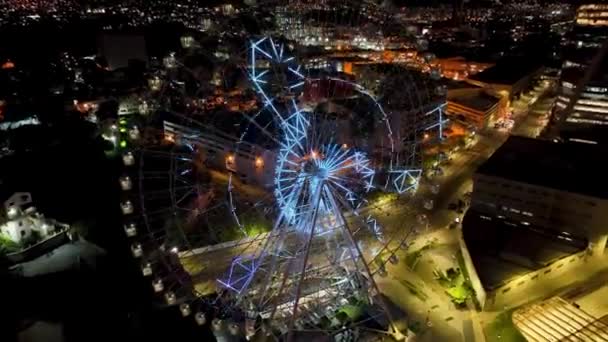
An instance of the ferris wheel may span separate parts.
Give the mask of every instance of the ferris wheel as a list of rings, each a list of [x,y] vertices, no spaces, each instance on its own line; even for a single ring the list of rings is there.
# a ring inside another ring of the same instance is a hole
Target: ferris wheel
[[[369,200],[370,193],[380,190],[402,194],[416,191],[422,168],[404,157],[402,133],[394,131],[395,117],[388,99],[398,96],[378,89],[390,88],[397,76],[391,73],[374,89],[365,86],[351,75],[308,68],[291,40],[264,35],[247,38],[241,67],[248,82],[238,95],[255,94],[257,105],[238,111],[205,112],[202,118],[166,108],[138,121],[142,134],[134,137],[122,157],[127,170],[119,181],[126,195],[120,205],[125,217],[125,232],[132,240],[131,249],[134,256],[141,259],[142,274],[150,277],[154,291],[162,295],[166,304],[178,306],[182,316],[193,316],[198,324],[211,327],[216,336],[270,336],[292,340],[315,334],[355,339],[373,324],[398,334],[374,278],[386,276],[386,263],[398,263],[397,250],[406,248],[417,227],[383,227],[379,217],[387,213],[385,209]],[[150,85],[158,103],[169,103],[171,99],[154,81]],[[410,99],[422,97],[417,84],[403,88]],[[345,317],[344,307],[365,307],[357,317]],[[165,63],[165,69],[173,70],[182,63],[173,54]]]

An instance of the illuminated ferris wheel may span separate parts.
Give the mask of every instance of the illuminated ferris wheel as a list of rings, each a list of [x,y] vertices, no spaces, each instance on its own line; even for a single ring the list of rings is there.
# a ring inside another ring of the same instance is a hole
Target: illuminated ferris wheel
[[[119,182],[126,195],[120,205],[125,217],[125,231],[132,240],[131,249],[134,256],[141,259],[142,274],[151,277],[152,286],[169,305],[177,305],[184,316],[193,316],[200,325],[211,328],[217,336],[265,336],[293,340],[316,334],[355,339],[371,325],[398,334],[373,277],[386,275],[386,263],[397,263],[396,250],[405,248],[415,233],[414,227],[397,230],[383,228],[378,217],[384,210],[368,200],[370,193],[388,191],[401,194],[415,191],[422,171],[420,166],[403,157],[401,132],[394,132],[394,117],[387,99],[349,75],[306,66],[303,57],[295,55],[294,44],[268,35],[248,39],[241,67],[248,80],[247,87],[236,92],[240,100],[252,93],[257,105],[237,110],[214,112],[203,110],[204,118],[173,110],[167,104],[174,100],[164,88],[181,65],[174,54],[165,61],[165,71],[150,80],[151,97],[157,105],[146,118],[135,122],[141,132],[122,154],[126,170]],[[421,97],[417,86],[404,87],[410,98]],[[352,317],[347,314],[349,307],[365,308]],[[376,87],[389,87],[394,78],[387,78]]]

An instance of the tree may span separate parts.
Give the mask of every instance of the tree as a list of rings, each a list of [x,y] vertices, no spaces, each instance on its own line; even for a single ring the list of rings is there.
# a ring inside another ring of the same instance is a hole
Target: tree
[[[18,244],[3,234],[0,234],[0,254],[8,254],[19,251],[19,244]]]

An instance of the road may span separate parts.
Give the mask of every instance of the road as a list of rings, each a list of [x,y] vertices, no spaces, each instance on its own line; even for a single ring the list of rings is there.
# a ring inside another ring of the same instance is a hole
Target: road
[[[552,85],[548,82],[542,84],[530,91],[527,95],[523,96],[517,101],[513,103],[513,113],[521,118],[518,123],[511,133],[513,135],[524,136],[534,138],[538,137],[547,124],[550,116],[552,107],[555,100],[555,95],[551,92]]]
[[[432,323],[417,339],[421,341],[485,341],[479,315],[473,310],[469,311],[455,308],[450,299],[435,279],[433,271],[437,269],[445,271],[449,268],[458,266],[452,256],[460,249],[457,240],[459,229],[444,229],[460,214],[446,209],[448,204],[462,198],[465,193],[472,190],[472,176],[475,171],[508,137],[510,133],[534,137],[538,135],[546,123],[551,107],[553,98],[546,96],[552,85],[548,83],[542,83],[514,103],[512,108],[514,121],[513,132],[490,129],[477,133],[471,146],[454,152],[450,161],[441,165],[444,175],[422,180],[416,198],[412,201],[413,213],[425,213],[428,217],[429,224],[426,230],[411,248],[415,250],[434,238],[442,248],[435,248],[424,254],[414,272],[410,270],[402,263],[389,267],[389,278],[378,280],[384,294],[395,304],[410,315],[410,320]],[[422,300],[414,296],[402,295],[410,290],[404,283],[415,284],[419,290],[424,292],[426,299]],[[415,222],[410,218],[392,215],[394,220],[380,219],[387,226],[396,222]],[[433,199],[434,205],[431,210],[425,210],[421,204],[428,199]],[[432,185],[439,185],[439,192],[433,195],[430,190]]]

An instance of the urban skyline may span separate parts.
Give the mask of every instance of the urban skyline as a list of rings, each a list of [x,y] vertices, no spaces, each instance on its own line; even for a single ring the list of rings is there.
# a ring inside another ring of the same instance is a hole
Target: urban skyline
[[[608,340],[608,306],[605,282],[608,191],[603,185],[608,97],[605,68],[608,32],[608,5],[596,2],[488,1],[293,1],[271,0],[245,1],[4,1],[0,32],[6,39],[0,50],[0,259],[6,267],[7,301],[16,341],[148,340],[164,339],[224,341],[515,341]]]

